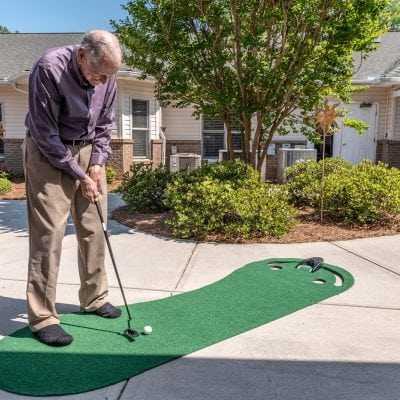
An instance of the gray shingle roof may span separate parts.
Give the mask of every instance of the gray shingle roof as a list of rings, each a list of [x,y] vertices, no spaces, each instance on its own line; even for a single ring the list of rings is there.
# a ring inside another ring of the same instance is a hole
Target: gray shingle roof
[[[0,79],[9,78],[30,69],[39,57],[43,54],[46,49],[68,45],[79,44],[84,34],[85,33],[8,33],[4,34],[0,34]],[[138,72],[138,71],[123,65],[120,70]]]
[[[85,33],[9,33],[7,34],[0,34],[0,80],[6,78],[12,77],[25,71],[30,69],[34,63],[46,49],[53,47],[75,44],[79,43]],[[355,73],[353,77],[356,80],[366,80],[370,77],[382,78],[385,77],[389,78],[400,77],[400,32],[388,32],[381,37],[381,42],[378,46],[377,50],[369,54],[366,59],[361,60],[361,54],[355,54],[354,59]],[[141,72],[123,65],[120,70],[127,71]]]
[[[9,78],[26,70],[30,70],[32,66],[45,50],[49,48],[80,43],[84,33],[16,33],[18,34],[11,33],[9,34],[0,34],[0,78]]]
[[[366,80],[370,77],[376,77],[376,78],[400,76],[400,69],[398,69],[400,60],[400,32],[388,32],[381,36],[380,41],[376,50],[368,54],[366,59],[362,60],[360,54],[356,54],[354,57],[354,64],[356,72],[352,79],[359,80]]]

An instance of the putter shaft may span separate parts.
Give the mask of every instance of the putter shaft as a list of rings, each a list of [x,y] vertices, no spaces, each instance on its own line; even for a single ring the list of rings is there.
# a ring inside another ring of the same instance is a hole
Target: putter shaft
[[[117,278],[121,292],[129,319],[128,321],[128,325],[131,330],[131,326],[130,323],[132,319],[130,311],[127,302],[123,288],[114,257],[109,239],[106,226],[103,217],[100,207],[97,201],[95,201],[95,204],[100,218],[108,248],[111,258],[115,273],[116,273]]]

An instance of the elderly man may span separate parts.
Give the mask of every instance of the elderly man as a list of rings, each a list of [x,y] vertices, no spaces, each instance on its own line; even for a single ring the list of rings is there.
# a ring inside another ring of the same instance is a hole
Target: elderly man
[[[51,346],[62,346],[70,344],[74,338],[62,329],[55,306],[57,280],[62,244],[68,216],[70,211],[76,228],[78,243],[78,264],[80,279],[79,299],[81,310],[107,318],[120,317],[121,311],[106,301],[108,286],[104,262],[105,254],[104,236],[94,202],[98,201],[105,217],[107,208],[105,163],[110,152],[111,128],[114,117],[114,106],[116,99],[116,74],[121,64],[122,54],[117,38],[109,32],[97,30],[86,34],[80,45],[49,49],[34,65],[29,78],[29,111],[26,117],[27,134],[25,140],[24,163],[26,182],[28,218],[30,235],[27,292],[28,317],[30,329],[38,340]]]

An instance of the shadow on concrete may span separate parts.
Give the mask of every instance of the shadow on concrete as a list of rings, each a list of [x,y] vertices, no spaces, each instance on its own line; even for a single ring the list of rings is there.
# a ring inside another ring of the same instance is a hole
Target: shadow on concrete
[[[125,352],[98,352],[79,353],[68,351],[5,351],[0,349],[0,360],[11,367],[6,374],[0,374],[0,388],[9,391],[29,395],[62,395],[70,393],[81,393],[113,384],[133,376],[119,398],[141,400],[174,400],[179,399],[202,400],[337,400],[397,400],[400,389],[400,367],[399,363],[351,362],[329,360],[319,361],[297,360],[256,359],[236,358],[212,358],[190,357],[177,359],[181,355],[157,353],[148,354],[144,353],[137,354]],[[24,330],[11,334],[13,338],[26,340],[30,335],[28,331]],[[268,347],[268,337],[264,339]],[[42,379],[45,372],[46,380]],[[24,379],[20,380],[21,373]]]
[[[27,304],[26,300],[6,297],[0,296],[0,335],[5,336],[9,335],[13,332],[22,328],[26,327],[28,323],[27,318]],[[77,312],[80,310],[79,306],[71,304],[56,303],[56,308],[58,313],[66,313]]]
[[[26,200],[0,200],[0,233],[13,233],[18,234],[19,237],[28,236],[28,228]],[[131,229],[109,218],[108,223],[108,228],[111,234],[115,234],[127,233]],[[114,209],[119,207],[124,204],[118,194],[111,193],[108,196],[109,216]],[[75,228],[71,216],[69,216],[67,223],[65,235],[75,235]]]
[[[29,237],[27,223],[28,225],[27,217],[26,200],[0,200],[0,235],[3,233],[13,233],[20,237]],[[138,234],[155,237],[163,241],[181,243],[195,243],[195,241],[191,240],[169,238],[161,235],[150,234],[133,229],[120,223],[115,220],[111,219],[112,212],[125,204],[118,193],[108,193],[108,218],[107,229],[111,235],[118,235],[128,233],[132,235]],[[75,235],[76,233],[72,218],[69,216],[66,227],[65,236],[71,235]]]

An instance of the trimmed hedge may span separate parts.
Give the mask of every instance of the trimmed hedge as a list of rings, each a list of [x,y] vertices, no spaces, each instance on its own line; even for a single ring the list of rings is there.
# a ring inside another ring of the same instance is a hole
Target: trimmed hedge
[[[183,173],[177,174],[167,187],[165,204],[173,211],[173,216],[166,222],[171,228],[175,236],[182,238],[197,238],[202,239],[211,234],[222,234],[228,239],[241,237],[246,238],[269,235],[278,237],[288,232],[294,223],[294,210],[288,203],[288,193],[285,187],[266,184],[260,182],[259,175],[253,168],[239,161],[235,160],[204,166],[190,173]]]
[[[11,191],[12,189],[12,184],[8,179],[4,177],[0,177],[0,194],[5,194]]]
[[[357,165],[353,166],[343,160],[335,159],[326,159],[326,176],[324,186],[324,213],[332,219],[352,224],[361,224],[384,223],[388,222],[394,217],[400,214],[400,171],[396,168],[392,168],[382,163],[375,164],[370,161],[364,161]],[[297,205],[304,205],[313,207],[320,211],[322,162],[304,162],[289,168],[289,178],[288,187],[291,201]]]
[[[127,203],[128,207],[131,212],[160,212],[168,210],[164,203],[164,194],[167,184],[172,180],[172,174],[163,167],[159,167],[153,170],[151,164],[136,163],[130,167],[130,172],[124,174],[120,190],[121,191],[123,200]]]
[[[297,206],[306,206],[319,207],[322,172],[322,162],[318,162],[310,160],[307,161],[298,162],[286,169],[286,174],[288,181],[287,186],[288,186],[290,201]],[[340,158],[325,158],[325,177],[333,174],[336,176],[342,172],[352,168],[352,164]]]

